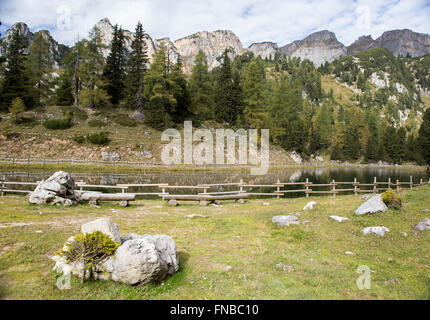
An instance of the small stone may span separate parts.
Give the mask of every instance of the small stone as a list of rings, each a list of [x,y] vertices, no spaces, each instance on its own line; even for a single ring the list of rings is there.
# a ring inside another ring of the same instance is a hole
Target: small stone
[[[311,222],[306,220],[301,223],[303,224],[309,224],[307,223]]]
[[[122,207],[127,207],[128,205],[128,201],[120,201],[119,205]]]
[[[226,266],[222,269],[226,272],[230,271],[232,268],[232,266],[228,265]]]
[[[430,229],[430,219],[424,219],[424,220],[418,223],[417,225],[413,226],[413,229],[420,231],[423,231],[427,229]]]
[[[204,200],[200,200],[199,204],[201,205],[199,206],[208,206],[209,202],[210,201]]]
[[[315,208],[313,207],[318,203],[314,201],[311,201],[307,203],[303,209],[303,211],[311,210]]]
[[[239,199],[237,199],[236,202],[240,204],[244,204],[245,203],[245,199],[241,198]]]
[[[400,232],[405,238],[409,235],[405,232]]]
[[[422,211],[423,213],[427,213],[430,212],[430,209],[423,209]]]
[[[172,199],[168,201],[168,205],[173,206],[177,206],[178,205],[178,201],[174,199]]]
[[[264,207],[265,206],[269,206],[271,204],[267,202],[263,202]]]
[[[43,231],[41,230],[37,230],[36,233],[43,233]]]
[[[280,226],[288,226],[292,224],[299,224],[299,221],[297,217],[295,216],[291,216],[276,216],[272,218],[272,222]]]
[[[374,234],[382,237],[383,236],[385,235],[385,232],[389,232],[389,229],[383,226],[377,226],[375,227],[369,227],[362,229],[362,233],[365,235]]]
[[[350,255],[354,255],[356,254],[350,251],[346,251],[345,254]]]
[[[331,216],[329,217],[339,222],[341,222],[349,220],[349,219],[345,217],[335,216]]]
[[[277,265],[276,263],[276,268],[277,268],[283,271],[287,272],[291,272],[295,271],[294,267],[289,265],[281,264],[283,263],[278,263]]]
[[[190,215],[186,215],[183,217],[189,218],[193,218],[197,217],[206,218],[207,216],[196,214],[192,214]]]

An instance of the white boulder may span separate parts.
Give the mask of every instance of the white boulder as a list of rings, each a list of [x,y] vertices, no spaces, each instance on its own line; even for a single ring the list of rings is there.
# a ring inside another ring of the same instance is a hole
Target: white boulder
[[[363,203],[360,207],[356,209],[355,214],[358,215],[363,215],[367,213],[369,213],[384,212],[388,210],[388,208],[382,200],[382,195],[378,194],[373,196],[370,199]]]
[[[121,242],[121,238],[120,231],[118,225],[107,218],[102,218],[95,220],[82,225],[81,230],[83,234],[95,232],[93,231],[99,231],[109,236],[113,241],[117,242]]]
[[[422,231],[428,229],[430,229],[430,219],[424,219],[424,220],[420,222],[412,228],[416,229],[414,230]]]
[[[299,219],[295,216],[287,215],[289,216],[276,216],[272,218],[272,222],[280,226],[288,226],[292,224],[299,224]]]
[[[318,202],[312,201],[311,201],[307,203],[303,209],[303,211],[312,210],[317,203]]]
[[[373,227],[367,227],[363,229],[362,230],[361,232],[365,235],[374,234],[382,237],[383,236],[385,235],[385,232],[389,232],[389,229],[383,226],[377,226]]]

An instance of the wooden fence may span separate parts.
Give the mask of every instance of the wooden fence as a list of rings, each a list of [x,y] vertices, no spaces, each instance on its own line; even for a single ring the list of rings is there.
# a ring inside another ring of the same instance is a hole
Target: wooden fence
[[[284,182],[278,181],[273,184],[249,184],[242,181],[235,183],[202,184],[194,186],[188,186],[172,185],[160,183],[152,184],[127,184],[105,185],[97,185],[87,184],[81,180],[75,184],[79,190],[103,189],[108,190],[118,190],[124,194],[130,188],[140,189],[151,188],[155,188],[159,190],[158,192],[132,192],[139,196],[155,196],[162,197],[166,195],[170,195],[169,191],[174,190],[193,190],[199,195],[216,195],[239,194],[246,194],[250,196],[276,196],[278,199],[288,193],[303,193],[307,197],[311,194],[331,194],[334,198],[338,193],[347,192],[352,192],[356,195],[360,193],[376,193],[380,191],[384,191],[390,188],[401,189],[405,186],[411,189],[415,186],[430,184],[430,182],[425,182],[421,178],[419,183],[414,183],[411,175],[409,182],[402,182],[398,180],[394,182],[390,179],[386,182],[378,181],[375,176],[373,183],[360,183],[356,178],[350,182],[337,182],[333,179],[331,183],[321,184],[311,183],[307,177],[306,182]],[[29,186],[33,189],[37,186],[38,182],[18,182],[8,181],[4,178],[0,182],[0,191],[2,196],[6,193],[30,193]],[[213,191],[213,189],[220,187],[229,187],[238,188],[237,190],[225,191]],[[267,192],[253,192],[253,189],[272,189]],[[27,187],[27,189],[21,189],[21,187]]]

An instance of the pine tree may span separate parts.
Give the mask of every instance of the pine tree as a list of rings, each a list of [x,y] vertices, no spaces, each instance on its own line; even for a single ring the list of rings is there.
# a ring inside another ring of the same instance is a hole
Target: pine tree
[[[62,73],[59,77],[56,82],[57,84],[57,88],[55,91],[54,99],[54,103],[59,106],[69,106],[73,105],[74,99],[72,92],[73,88],[72,87],[72,76],[70,71],[66,69]]]
[[[161,46],[154,55],[152,64],[145,77],[145,96],[148,101],[148,105],[144,111],[146,124],[158,129],[167,128],[170,126],[173,120],[172,115],[176,110],[178,104],[177,97],[177,92],[181,90],[179,85],[169,76],[169,72],[173,68],[167,55],[166,46]]]
[[[214,115],[214,109],[213,91],[211,83],[211,78],[208,69],[207,57],[203,51],[199,50],[198,54],[196,56],[189,81],[189,91],[191,95],[192,105],[193,111],[199,118],[203,120],[213,119]]]
[[[111,97],[110,100],[112,104],[117,105],[120,101],[122,99],[124,86],[125,64],[124,45],[124,37],[122,31],[123,30],[116,25],[115,24],[113,34],[113,38],[111,43],[110,52],[106,60],[103,72],[103,77],[106,83],[105,88],[107,94]]]
[[[252,128],[257,129],[261,129],[265,120],[265,116],[263,107],[264,101],[263,97],[265,80],[260,67],[255,60],[249,64],[245,78],[243,87],[244,109],[244,118],[247,124]]]
[[[125,91],[124,103],[141,112],[144,108],[144,78],[147,72],[148,57],[147,50],[147,46],[145,40],[147,36],[143,29],[142,24],[139,22],[136,27],[133,40],[131,46],[132,51],[130,52],[126,66]]]
[[[240,94],[241,88],[237,75],[235,78],[232,70],[230,58],[228,56],[228,50],[225,50],[221,58],[222,59],[222,63],[217,72],[216,77],[214,93],[215,103],[215,117],[218,122],[235,124],[240,110]]]
[[[423,157],[426,164],[430,166],[430,108],[427,108],[427,109],[424,114],[423,119],[419,132],[418,140],[419,144],[421,147],[421,153]]]
[[[28,68],[32,84],[35,89],[35,102],[38,104],[46,103],[50,93],[50,82],[48,77],[50,69],[52,68],[52,55],[50,51],[50,45],[48,41],[44,38],[44,32],[37,32],[35,36],[30,48],[30,52],[28,58]]]
[[[80,54],[82,61],[79,68],[80,80],[83,89],[80,91],[79,96],[82,104],[86,104],[91,108],[97,107],[109,101],[109,97],[106,91],[103,89],[106,84],[101,77],[103,72],[104,60],[101,50],[104,48],[99,30],[95,25],[89,34],[89,39],[85,41]]]
[[[11,106],[9,107],[9,111],[14,118],[15,116],[15,121],[19,120],[18,119],[18,115],[25,111],[26,108],[23,101],[20,97],[16,97],[12,102]]]
[[[26,106],[31,106],[34,102],[28,73],[26,69],[26,57],[24,54],[25,45],[22,37],[19,33],[18,28],[13,32],[11,40],[7,49],[6,58],[6,66],[4,74],[3,84],[1,98],[1,106],[6,109],[11,103],[11,101],[17,97],[21,98]]]

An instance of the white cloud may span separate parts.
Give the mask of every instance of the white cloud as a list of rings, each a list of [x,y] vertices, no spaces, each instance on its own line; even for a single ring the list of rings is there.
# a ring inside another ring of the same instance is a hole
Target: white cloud
[[[399,0],[395,1],[381,0],[359,0],[355,1],[329,0],[288,1],[282,0],[149,0],[128,0],[124,1],[108,0],[77,0],[73,1],[59,0],[1,0],[0,16],[4,24],[9,25],[19,21],[26,22],[32,31],[43,29],[49,29],[55,38],[62,43],[71,44],[75,41],[79,33],[81,37],[86,36],[91,27],[102,18],[107,17],[113,23],[117,23],[132,31],[138,20],[142,22],[146,31],[154,38],[169,37],[174,40],[202,30],[210,31],[227,28],[237,34],[246,47],[253,42],[273,41],[283,45],[306,36],[312,32],[325,29],[335,32],[339,40],[348,45],[360,36],[370,34],[375,38],[381,35],[385,30],[408,28],[418,32],[430,33],[430,6],[427,0]],[[368,12],[370,24],[357,23],[357,19],[366,20]],[[66,26],[65,21],[70,21],[70,28],[62,30],[61,25]],[[70,16],[65,17],[66,9],[70,7]]]

